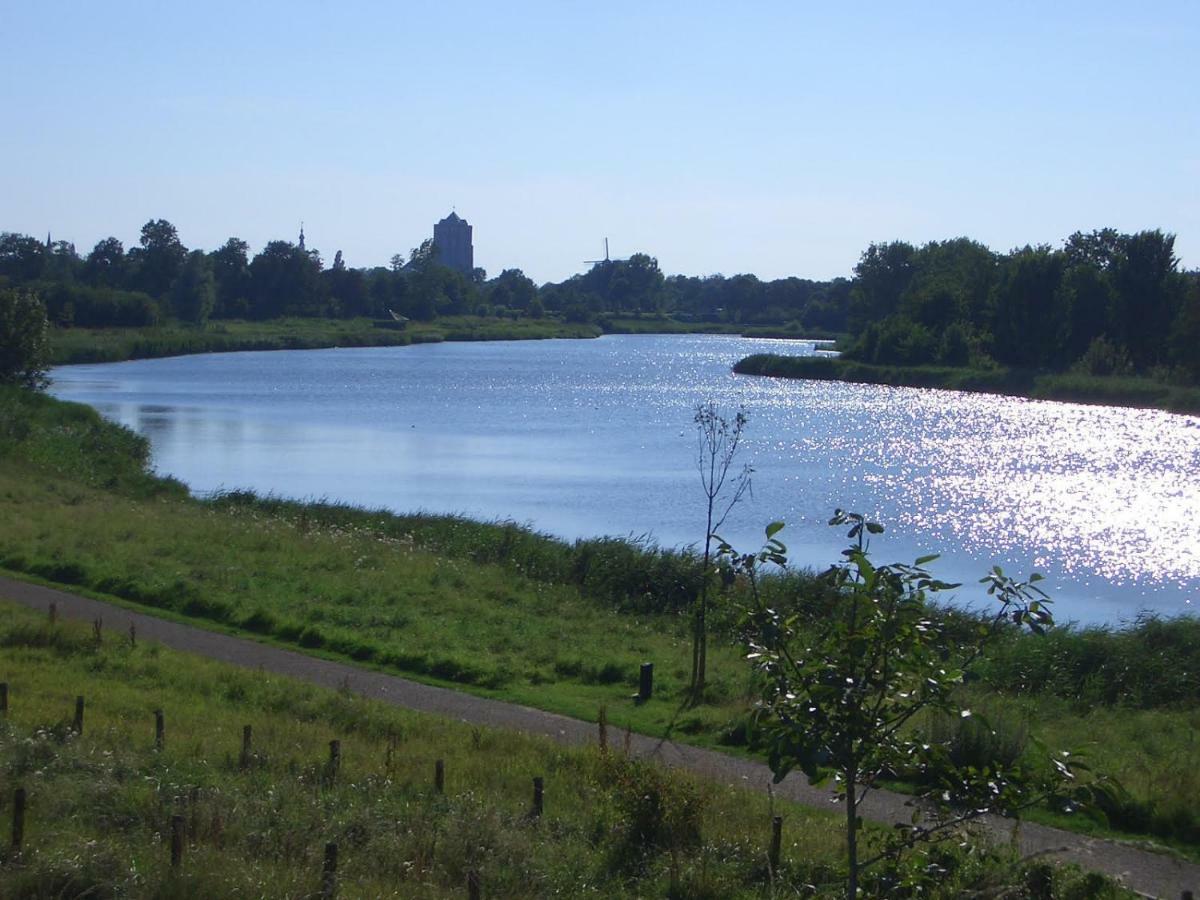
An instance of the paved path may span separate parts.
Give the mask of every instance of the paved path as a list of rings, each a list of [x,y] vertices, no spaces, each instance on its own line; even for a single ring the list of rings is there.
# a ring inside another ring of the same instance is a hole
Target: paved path
[[[233,664],[272,672],[332,688],[349,687],[358,694],[402,707],[457,718],[467,723],[516,730],[576,745],[597,740],[596,725],[552,713],[428,685],[239,638],[173,622],[106,603],[0,576],[0,597],[45,611],[53,601],[60,617],[90,621],[102,616],[112,627],[124,627],[132,621],[140,638],[155,640],[167,646]],[[1186,889],[1200,893],[1200,866],[1115,842],[1092,838],[1031,823],[1022,823],[1015,836],[1023,854],[1044,853],[1119,878],[1125,885],[1145,895],[1177,900]],[[765,791],[773,778],[766,765],[707,750],[636,734],[632,736],[631,751],[727,784]],[[909,821],[911,811],[905,796],[878,790],[862,805],[865,818],[889,824]],[[810,786],[802,776],[790,776],[774,788],[775,795],[807,805],[834,809],[830,792]],[[985,823],[1000,839],[1011,839],[1013,822],[994,817]]]

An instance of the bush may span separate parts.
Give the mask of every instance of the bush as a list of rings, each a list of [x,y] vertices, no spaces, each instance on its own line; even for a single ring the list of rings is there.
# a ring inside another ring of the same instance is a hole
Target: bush
[[[49,358],[48,323],[45,307],[35,293],[17,289],[0,290],[0,384],[8,384],[37,389],[45,386]]]

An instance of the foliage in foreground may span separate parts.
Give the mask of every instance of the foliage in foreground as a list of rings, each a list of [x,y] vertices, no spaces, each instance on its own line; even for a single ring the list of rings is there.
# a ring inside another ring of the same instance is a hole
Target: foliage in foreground
[[[990,812],[1014,816],[1033,806],[1091,801],[1089,787],[1077,781],[1082,764],[1065,751],[1039,760],[1030,752],[963,766],[951,756],[950,745],[912,727],[920,716],[972,717],[972,711],[960,708],[957,690],[1002,627],[1011,622],[1040,634],[1053,625],[1047,596],[1036,585],[1036,574],[1027,582],[1015,582],[996,568],[984,580],[998,605],[968,638],[953,634],[929,613],[934,596],[960,586],[940,582],[925,567],[937,557],[924,557],[911,564],[876,565],[869,556],[868,534],[881,534],[884,528],[858,514],[837,510],[829,525],[849,527],[850,546],[824,576],[836,600],[817,624],[766,606],[757,587],[762,565],[787,566],[786,548],[776,536],[784,524],[774,523],[766,529],[767,542],[759,553],[739,554],[723,542],[719,550],[732,578],[740,574],[748,580],[755,602],[747,624],[751,659],[760,677],[762,697],[755,717],[777,782],[798,767],[814,784],[836,776],[838,797],[844,802],[848,898],[856,898],[862,872],[874,865],[902,857],[918,845],[954,839],[958,827]],[[911,824],[898,828],[886,845],[863,859],[858,848],[862,802],[886,777],[914,774],[922,786]]]
[[[17,289],[0,288],[0,385],[15,385],[28,388],[40,388],[46,384],[46,371],[49,359],[48,324],[44,306],[34,292]]]
[[[765,797],[715,786],[612,751],[564,749],[548,742],[396,710],[354,696],[213,663],[108,634],[100,645],[85,627],[50,623],[30,610],[4,605],[0,639],[0,678],[10,683],[10,716],[0,722],[0,814],[7,816],[15,787],[26,787],[29,801],[23,852],[0,851],[0,893],[11,898],[87,897],[305,897],[318,891],[324,843],[338,843],[341,897],[460,897],[468,871],[479,872],[486,896],[709,897],[826,896],[839,876],[827,814],[769,802]],[[1125,896],[1100,877],[1017,863],[1000,851],[955,852],[933,854],[909,869],[889,871],[868,895],[952,897],[965,890],[1014,887],[1041,880],[1056,897]],[[773,873],[765,860],[772,812],[786,816],[782,863]],[[169,821],[181,815],[185,826],[183,865],[174,873],[169,867]],[[83,735],[74,734],[70,720],[74,696],[82,691],[87,701]],[[532,776],[545,778],[545,813],[531,817]],[[165,711],[165,746],[154,748],[153,709]],[[240,751],[242,725],[253,725],[253,750],[243,766]],[[432,785],[436,759],[445,760],[445,792]],[[331,767],[327,743],[341,740],[340,766]]]

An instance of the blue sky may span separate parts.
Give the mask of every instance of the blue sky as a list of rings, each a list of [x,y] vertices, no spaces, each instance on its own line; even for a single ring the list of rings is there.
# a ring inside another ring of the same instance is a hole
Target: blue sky
[[[0,229],[73,240],[82,254],[110,233],[131,246],[148,218],[168,218],[189,247],[213,249],[235,234],[259,250],[269,239],[294,238],[300,224],[329,261],[340,248],[351,266],[378,265],[418,244],[452,207],[475,226],[476,262],[493,273],[517,266],[539,281],[565,278],[602,253],[606,235],[616,256],[648,251],[668,273],[847,276],[870,241],[973,237],[1000,251],[1028,243],[1058,243],[1074,230],[1160,228],[1174,233],[1184,266],[1200,267],[1200,3],[862,3],[847,11],[813,3],[344,3],[68,3],[48,5],[0,0],[0,81],[5,87],[0,134]]]

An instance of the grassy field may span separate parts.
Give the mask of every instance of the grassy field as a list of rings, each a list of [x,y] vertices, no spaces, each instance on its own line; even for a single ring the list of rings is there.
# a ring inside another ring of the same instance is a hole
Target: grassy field
[[[307,897],[319,894],[326,843],[338,845],[337,890],[344,897],[463,897],[470,872],[475,872],[486,897],[690,897],[836,896],[840,890],[839,844],[834,816],[707,783],[626,758],[615,735],[610,752],[565,749],[544,741],[397,710],[355,697],[116,638],[97,644],[88,628],[46,622],[45,617],[0,601],[0,676],[9,686],[10,714],[0,722],[0,812],[8,813],[16,787],[27,794],[23,852],[0,851],[0,887],[6,898],[93,897]],[[943,869],[918,896],[955,897],[966,891],[1016,889],[1049,878],[1057,897],[1127,897],[1099,877],[1016,863],[1005,855],[948,850],[913,861],[912,874],[933,862]],[[785,818],[781,865],[772,879],[766,860],[772,814]],[[896,874],[880,871],[868,885],[869,895],[912,896],[881,881]],[[182,860],[171,868],[171,817],[182,819]],[[544,812],[531,816],[533,777],[544,778]],[[73,732],[74,700],[83,694],[86,701],[82,735]],[[242,761],[242,726],[252,726],[251,755]],[[163,711],[164,744],[155,743],[154,710]],[[444,761],[444,792],[434,786],[435,761]],[[339,740],[339,765],[332,765],[329,745]]]
[[[587,719],[605,705],[613,725],[748,753],[746,723],[753,690],[730,614],[709,653],[713,681],[708,704],[684,708],[690,646],[680,606],[690,568],[686,558],[610,540],[568,545],[509,524],[490,525],[445,517],[411,517],[235,496],[204,503],[188,498],[181,485],[145,474],[145,441],[104,422],[89,409],[22,392],[0,391],[0,568],[217,628]],[[1195,856],[1200,848],[1200,817],[1186,799],[1200,795],[1196,739],[1200,729],[1200,626],[1194,619],[1124,631],[1057,632],[1050,639],[1007,640],[988,661],[971,706],[997,709],[998,743],[1022,743],[1030,729],[1052,746],[1087,752],[1095,769],[1120,779],[1127,792],[1109,811],[1113,828],[1173,843]],[[655,699],[639,706],[630,699],[641,661],[656,664]],[[806,581],[773,584],[778,603],[795,602]]]
[[[1043,374],[1007,369],[982,370],[933,366],[907,367],[874,365],[836,358],[787,357],[768,354],[755,354],[739,361],[733,369],[737,373],[801,379],[838,380],[851,382],[983,392],[1061,401],[1160,409],[1187,414],[1200,414],[1200,389],[1166,384],[1147,378],[1121,377],[1103,377],[1069,374]]]
[[[569,324],[550,319],[507,319],[459,316],[441,318],[431,322],[409,322],[404,328],[380,327],[368,319],[290,318],[260,322],[242,321],[214,321],[200,327],[175,324],[147,328],[55,329],[50,333],[53,364],[90,363],[212,352],[366,346],[394,346],[445,341],[541,339],[546,338],[588,338],[600,335],[598,327],[584,324]]]

